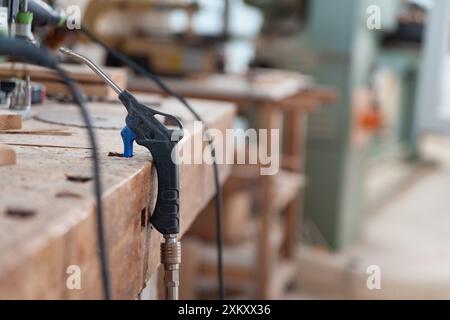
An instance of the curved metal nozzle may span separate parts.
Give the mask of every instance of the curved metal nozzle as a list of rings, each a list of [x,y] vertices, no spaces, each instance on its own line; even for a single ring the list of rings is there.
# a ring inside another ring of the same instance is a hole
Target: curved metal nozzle
[[[123,92],[122,88],[115,83],[101,68],[94,63],[88,58],[67,48],[62,47],[58,50],[65,55],[69,56],[75,60],[84,64],[90,68],[106,82],[117,94],[121,94]]]

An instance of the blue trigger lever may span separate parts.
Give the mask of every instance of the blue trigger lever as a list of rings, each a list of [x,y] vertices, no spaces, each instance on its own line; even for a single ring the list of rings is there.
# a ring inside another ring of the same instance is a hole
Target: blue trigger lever
[[[126,158],[132,158],[133,156],[133,146],[134,142],[136,139],[136,135],[133,130],[132,130],[127,126],[126,126],[122,129],[121,134],[121,136],[123,141],[124,151],[123,156]]]

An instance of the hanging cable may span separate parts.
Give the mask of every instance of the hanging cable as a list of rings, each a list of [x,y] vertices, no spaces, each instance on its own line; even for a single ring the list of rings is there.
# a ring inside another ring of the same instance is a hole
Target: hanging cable
[[[99,254],[101,269],[101,274],[103,285],[103,293],[106,300],[111,300],[111,289],[109,271],[109,263],[107,249],[105,241],[103,214],[103,208],[101,198],[102,194],[101,175],[98,153],[98,147],[89,113],[84,103],[83,97],[73,80],[66,75],[64,71],[60,68],[55,58],[44,48],[38,48],[20,40],[16,40],[0,37],[0,55],[12,55],[23,58],[25,61],[51,69],[57,72],[60,77],[69,89],[75,103],[79,108],[87,129],[92,152],[94,180],[94,188],[96,204],[97,231]]]
[[[213,161],[214,179],[216,192],[215,196],[216,218],[216,232],[218,275],[219,298],[225,301],[225,290],[223,264],[223,243],[222,210],[222,204],[221,189],[219,173],[215,150],[213,142],[209,134],[209,129],[206,123],[188,102],[185,98],[174,91],[163,82],[159,77],[142,67],[124,54],[109,46],[85,27],[86,26],[82,26],[80,31],[90,39],[105,49],[110,54],[135,71],[135,72],[144,76],[155,83],[160,89],[168,95],[176,98],[192,113],[195,119],[203,123],[211,150],[212,159]]]

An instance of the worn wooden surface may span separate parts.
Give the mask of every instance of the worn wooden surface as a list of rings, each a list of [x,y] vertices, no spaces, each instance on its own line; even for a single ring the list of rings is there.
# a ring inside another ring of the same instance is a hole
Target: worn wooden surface
[[[90,151],[84,128],[70,127],[30,120],[25,122],[23,130],[28,134],[0,134],[0,142],[14,147],[18,155],[17,166],[0,168],[0,299],[93,299],[102,298],[96,235],[93,192]],[[157,188],[157,181],[149,152],[140,146],[136,148],[136,156],[131,159],[107,156],[109,152],[123,152],[121,139],[118,130],[97,129],[97,134],[100,144],[100,156],[102,175],[107,245],[109,253],[113,295],[114,299],[133,299],[137,297],[147,281],[159,265],[159,252],[160,234],[147,225],[148,217]],[[181,190],[181,235],[187,230],[198,213],[214,195],[213,172],[210,165],[192,165],[182,164],[180,168]],[[231,104],[193,100],[194,106],[212,128],[223,130],[233,127],[234,109]],[[202,134],[201,130],[193,131],[193,117],[172,99],[165,99],[162,104],[162,111],[179,115],[189,133],[181,143],[181,149],[185,150],[191,139]],[[103,111],[104,117],[124,115],[124,108],[119,104],[94,103],[89,105],[91,111]],[[68,277],[67,270],[72,264],[81,268],[81,290],[68,290],[66,283]],[[34,108],[35,113],[64,108],[73,110],[73,106],[56,103],[47,106]],[[220,166],[222,182],[229,173],[229,166]],[[148,102],[159,100],[151,96],[144,96],[142,100]]]

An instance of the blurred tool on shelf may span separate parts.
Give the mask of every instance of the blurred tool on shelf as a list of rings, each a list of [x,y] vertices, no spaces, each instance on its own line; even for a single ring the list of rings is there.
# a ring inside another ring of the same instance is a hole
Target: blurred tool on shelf
[[[42,102],[45,89],[39,84],[32,83],[31,77],[25,74],[4,76],[0,76],[1,83],[0,90],[0,104],[4,108],[8,109],[13,112],[21,115],[24,121],[30,118],[32,104],[36,104]],[[33,20],[33,14],[29,9],[27,0],[17,1],[11,1],[0,1],[0,36],[7,36],[22,40],[36,46],[39,45],[32,30]],[[12,69],[24,67],[20,59],[9,59],[14,62],[10,65]]]

